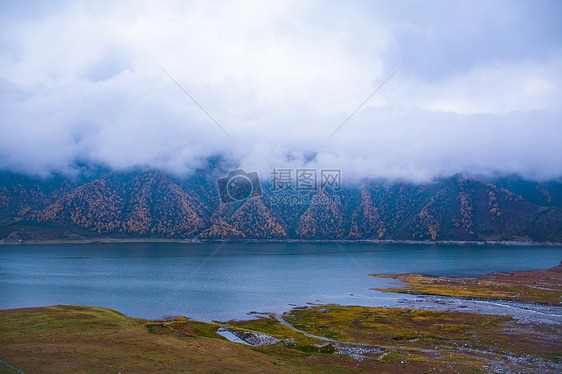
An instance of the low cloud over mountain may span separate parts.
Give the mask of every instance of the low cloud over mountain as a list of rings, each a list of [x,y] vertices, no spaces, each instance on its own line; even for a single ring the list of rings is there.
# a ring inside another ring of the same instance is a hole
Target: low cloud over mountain
[[[0,169],[42,176],[56,172],[71,173],[82,164],[96,164],[115,170],[143,164],[186,178],[209,157],[220,153],[239,166],[266,174],[274,167],[320,167],[341,168],[349,179],[384,178],[424,182],[462,172],[474,175],[517,174],[537,180],[562,177],[562,108],[562,39],[559,26],[562,6],[554,1],[425,1],[318,2],[312,1],[225,2],[55,1],[46,6],[42,1],[1,3],[0,12]]]

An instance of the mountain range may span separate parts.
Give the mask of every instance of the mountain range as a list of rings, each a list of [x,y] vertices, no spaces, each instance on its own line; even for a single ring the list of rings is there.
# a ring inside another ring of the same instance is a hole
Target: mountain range
[[[262,187],[262,195],[229,203],[221,203],[216,180],[226,175],[226,170],[211,162],[207,167],[196,171],[186,179],[170,175],[159,170],[138,168],[116,171],[99,170],[71,178],[58,175],[40,179],[6,171],[0,173],[0,241],[15,242],[35,240],[88,240],[98,238],[155,238],[221,240],[247,239],[358,240],[470,241],[505,241],[562,242],[562,181],[536,182],[514,176],[485,180],[459,175],[422,184],[368,179],[344,187],[336,191],[327,187],[305,192],[308,203],[277,200],[267,181]],[[314,196],[336,196],[326,203],[309,203]]]

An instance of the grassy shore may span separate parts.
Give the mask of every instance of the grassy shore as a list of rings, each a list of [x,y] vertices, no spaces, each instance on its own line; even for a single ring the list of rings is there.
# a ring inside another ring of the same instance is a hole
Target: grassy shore
[[[400,288],[387,288],[378,290],[390,292],[436,295],[460,297],[509,300],[539,303],[551,305],[562,305],[562,264],[552,269],[523,272],[495,273],[476,278],[458,277],[433,277],[416,274],[371,275],[375,277],[400,279],[405,281]]]
[[[0,311],[0,359],[26,373],[163,373],[196,372],[208,373],[229,371],[250,373],[255,372],[282,373],[288,372],[275,359],[267,355],[227,341],[213,332],[216,328],[210,324],[190,323],[191,336],[170,333],[155,328],[152,321],[130,318],[110,309],[77,306],[52,306],[37,308]],[[0,373],[15,373],[5,366],[0,366]]]
[[[434,311],[404,308],[382,308],[330,305],[296,308],[282,315],[267,315],[253,320],[204,323],[179,317],[158,321],[131,318],[109,309],[70,305],[0,311],[0,360],[25,373],[244,373],[426,373],[430,372],[453,373],[557,373],[562,372],[562,331],[560,324],[522,322],[506,316],[449,311]],[[412,274],[390,276],[407,280],[406,287],[391,291],[423,293],[465,297],[496,298],[560,305],[562,270],[559,266],[549,270],[490,275],[480,278],[435,278]],[[216,333],[221,327],[243,338],[259,336],[274,343],[261,346],[250,346],[231,342]],[[0,363],[0,373],[17,373],[14,369]]]
[[[562,368],[562,335],[558,326],[519,323],[508,317],[455,312],[442,312],[395,308],[376,308],[328,305],[294,310],[281,316],[268,316],[254,320],[205,323],[179,318],[162,321],[152,321],[127,317],[113,310],[81,306],[58,306],[0,311],[0,359],[25,373],[72,373],[76,372],[101,373],[253,373],[321,373],[328,372],[425,373],[433,371],[447,373],[472,373],[493,372],[494,368],[532,373],[554,373]],[[245,334],[257,332],[277,338],[279,343],[256,347],[229,342],[215,332],[220,326]],[[0,364],[0,373],[16,373],[13,369]]]

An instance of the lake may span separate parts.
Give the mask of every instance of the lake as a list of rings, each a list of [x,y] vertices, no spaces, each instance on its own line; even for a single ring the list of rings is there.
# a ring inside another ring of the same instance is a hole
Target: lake
[[[183,315],[200,321],[239,319],[248,319],[248,312],[281,312],[291,308],[290,304],[303,305],[307,303],[336,303],[345,305],[396,306],[399,299],[414,297],[380,292],[371,289],[393,285],[395,280],[369,277],[369,273],[402,273],[413,272],[429,275],[474,276],[494,271],[523,271],[555,267],[562,259],[562,247],[476,246],[352,243],[259,242],[223,243],[148,243],[55,244],[43,245],[0,245],[0,309],[42,306],[60,304],[76,304],[112,308],[129,316],[154,319],[170,315]]]

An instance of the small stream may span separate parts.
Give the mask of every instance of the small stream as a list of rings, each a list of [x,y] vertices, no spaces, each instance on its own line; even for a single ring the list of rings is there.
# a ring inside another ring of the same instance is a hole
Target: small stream
[[[555,306],[540,304],[514,301],[492,300],[461,298],[445,296],[421,295],[414,299],[403,299],[398,301],[401,307],[442,311],[451,311],[510,316],[522,322],[528,322],[556,324],[562,325],[562,306]]]

